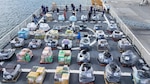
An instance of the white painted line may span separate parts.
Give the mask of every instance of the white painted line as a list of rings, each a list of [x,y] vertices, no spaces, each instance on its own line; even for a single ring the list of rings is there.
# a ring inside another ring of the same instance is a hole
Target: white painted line
[[[24,72],[30,72],[31,69],[21,69],[23,73]]]
[[[80,70],[70,70],[70,73],[77,73],[78,75],[79,71]]]
[[[80,50],[80,47],[74,47],[76,48],[71,48],[71,50]]]
[[[122,72],[121,75],[124,76],[131,76],[131,73],[127,72]]]
[[[97,75],[104,75],[104,71],[94,71],[93,73]]]
[[[94,71],[93,73],[96,75],[104,75],[104,71]],[[122,72],[121,75],[124,76],[131,76],[131,73],[129,72]],[[46,69],[46,72],[49,73],[55,73],[55,69]],[[79,74],[79,70],[70,70],[70,74],[71,73]],[[30,72],[31,69],[22,69],[22,72]]]
[[[46,69],[45,71],[48,73],[55,73],[55,69]]]

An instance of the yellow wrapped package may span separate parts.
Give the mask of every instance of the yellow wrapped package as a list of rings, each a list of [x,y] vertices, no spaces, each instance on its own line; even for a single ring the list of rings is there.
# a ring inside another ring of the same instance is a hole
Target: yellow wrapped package
[[[62,84],[69,84],[69,74],[68,73],[64,73],[62,76],[62,81],[63,79]]]
[[[56,68],[56,73],[61,73],[63,69],[63,67],[60,67],[60,66]]]
[[[45,72],[45,68],[43,67],[37,67],[39,68],[35,71],[40,74],[44,72]]]
[[[36,79],[39,75],[39,73],[35,72],[30,72],[27,76],[27,78],[31,78]]]

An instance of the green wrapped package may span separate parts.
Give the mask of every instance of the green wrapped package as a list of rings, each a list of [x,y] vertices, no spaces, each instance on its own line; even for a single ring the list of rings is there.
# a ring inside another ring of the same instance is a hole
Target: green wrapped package
[[[65,56],[65,64],[70,64],[71,60],[71,56]]]
[[[64,56],[60,56],[59,58],[58,56],[58,61],[60,62],[64,62]]]
[[[25,61],[29,62],[31,59],[29,54],[27,53],[25,56]]]
[[[53,61],[52,56],[48,56],[50,57],[46,57],[48,58],[48,62],[52,62]]]
[[[47,63],[48,62],[48,58],[45,58],[45,62]]]
[[[58,60],[60,62],[64,62],[64,58],[65,52],[62,50],[59,51]]]
[[[66,53],[62,50],[60,50],[59,53],[58,57],[59,56],[64,56],[65,54]]]

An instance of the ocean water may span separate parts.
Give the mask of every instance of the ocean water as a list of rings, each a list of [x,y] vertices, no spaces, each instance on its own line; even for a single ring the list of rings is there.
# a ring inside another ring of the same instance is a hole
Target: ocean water
[[[54,2],[59,5],[62,5],[74,3],[76,5],[82,4],[83,5],[88,5],[92,2],[89,2],[92,0],[0,0],[0,34],[5,33],[9,31],[17,25],[19,24],[30,15],[37,9],[41,7],[41,5],[44,5],[50,7],[52,2]]]

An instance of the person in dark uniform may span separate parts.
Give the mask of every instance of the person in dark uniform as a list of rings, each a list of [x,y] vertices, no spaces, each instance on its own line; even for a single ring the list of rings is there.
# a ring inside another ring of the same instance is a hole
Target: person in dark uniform
[[[57,8],[56,10],[57,12],[57,16],[59,13],[59,8]]]
[[[37,24],[38,23],[38,19],[36,15],[34,14],[32,15],[34,23]]]
[[[75,7],[74,4],[71,4],[72,10],[75,11]]]
[[[67,13],[68,10],[68,6],[66,4],[65,9]]]
[[[47,5],[45,9],[47,14],[48,11],[49,12]]]
[[[93,11],[93,6],[91,6],[90,9],[91,15]]]
[[[81,11],[82,5],[80,3],[79,8],[80,13]]]
[[[92,15],[91,11],[89,11],[88,15],[88,19],[90,22],[91,18],[91,14]]]

